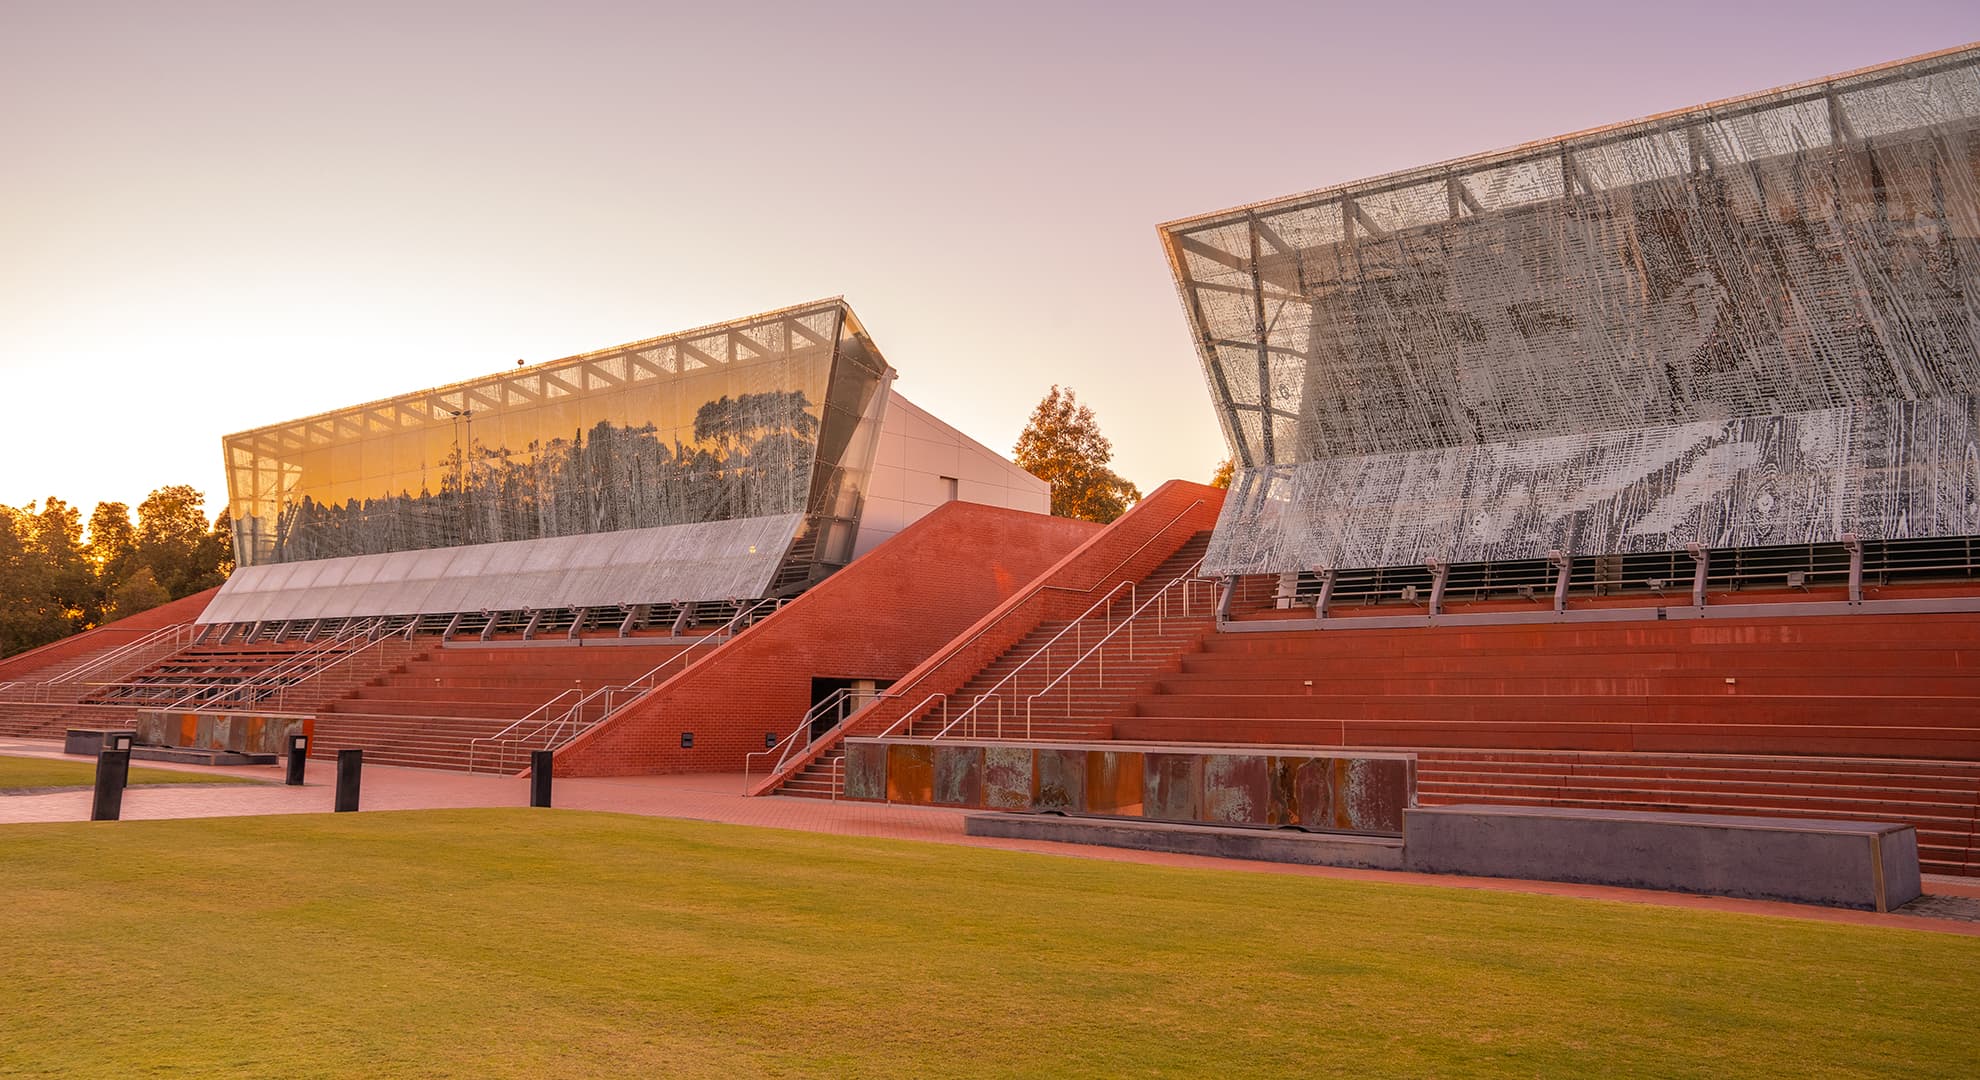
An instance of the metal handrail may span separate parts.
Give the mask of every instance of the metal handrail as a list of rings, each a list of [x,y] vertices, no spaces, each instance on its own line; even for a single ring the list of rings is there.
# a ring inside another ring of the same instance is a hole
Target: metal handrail
[[[930,695],[905,712],[902,716],[876,737],[889,738],[904,723],[911,725],[911,721],[915,718],[932,702],[939,700],[942,704],[944,718],[948,715],[947,708],[949,693],[939,692]]]
[[[176,709],[197,704],[216,704],[249,687],[285,674],[305,659],[312,660],[332,648],[344,643],[344,637],[341,633],[320,643],[310,645],[273,665],[268,669],[239,682],[207,682],[179,688],[187,691],[167,705],[166,709]],[[213,694],[201,701],[202,695]]]
[[[776,752],[779,758],[771,765],[767,774],[773,776],[783,768],[793,750],[799,747],[807,748],[821,738],[828,737],[831,732],[815,737],[808,737],[801,743],[797,742],[799,734],[808,734],[813,724],[828,708],[842,706],[851,700],[852,688],[844,687],[834,691],[808,709],[791,733],[778,741],[780,745],[745,754],[744,793],[749,790],[748,780],[753,759]],[[837,730],[850,716],[850,712],[842,712],[840,719],[831,730]]]
[[[499,747],[499,755],[496,760],[498,769],[510,766],[509,752],[524,745],[547,732],[552,732],[545,740],[547,749],[558,745],[562,730],[567,725],[575,726],[576,718],[586,702],[590,701],[602,692],[608,692],[610,688],[600,688],[583,696],[562,714],[517,737]],[[471,749],[470,772],[473,765],[473,753]]]
[[[1104,647],[1114,635],[1129,628],[1150,607],[1162,603],[1158,611],[1158,630],[1167,616],[1166,599],[1169,590],[1180,584],[1184,585],[1183,594],[1184,612],[1189,610],[1188,582],[1216,580],[1200,577],[1201,559],[1196,564],[1160,589],[1118,625],[1111,630],[1090,649],[1070,665],[1056,678],[1026,699],[1025,722],[1026,740],[1031,739],[1034,702],[1074,674],[1089,656],[1102,655],[1100,678],[1104,687]],[[1132,659],[1132,633],[1129,637],[1130,659]],[[1068,714],[1071,699],[1068,694]]]
[[[82,677],[142,654],[139,667],[151,662],[153,658],[148,652],[163,644],[167,655],[181,647],[184,638],[189,634],[191,624],[174,624],[154,631],[137,640],[117,647],[77,668],[46,680],[16,680],[5,685],[13,688],[13,696],[6,700],[11,704],[79,703],[81,698],[93,688],[120,685],[113,682],[86,682]]]
[[[579,688],[571,688],[563,691],[522,717],[517,719],[494,734],[470,740],[469,747],[468,772],[474,772],[480,744],[500,740],[542,714],[546,715],[568,696],[580,694]]]
[[[175,624],[171,626],[161,628],[134,641],[127,643],[72,669],[63,672],[45,682],[63,682],[78,681],[100,668],[108,666],[134,652],[139,651],[163,638],[171,638],[175,645],[179,636],[187,628],[187,624]]]
[[[938,657],[931,657],[922,675],[902,686],[889,688],[879,699],[902,697],[930,676],[950,659],[1002,624],[1004,620],[1021,610],[1046,592],[1091,592],[1129,563],[1185,516],[1203,504],[1204,500],[1199,497],[1156,530],[1137,548],[1094,582],[1082,589],[1065,586],[1040,586],[1025,595],[990,623],[960,643],[954,643],[944,648]],[[925,705],[925,700],[910,711],[917,711]]]
[[[195,685],[164,708],[172,710],[201,705],[214,706],[231,698],[244,696],[249,690],[280,690],[285,684],[279,681],[314,663],[323,656],[339,651],[356,637],[372,633],[384,623],[383,617],[379,617],[351,626],[344,627],[335,635],[319,643],[314,643],[241,682],[228,683],[210,682]],[[361,652],[386,639],[380,637],[355,652]],[[253,699],[244,697],[251,705]]]
[[[148,646],[156,644],[162,638],[171,638],[171,644],[178,645],[193,624],[181,623],[164,627],[135,641],[127,643],[78,667],[62,673],[56,677],[44,681],[48,683],[66,683],[80,681],[83,677]]]
[[[676,662],[685,660],[693,651],[712,641],[727,641],[740,631],[737,627],[768,604],[773,615],[785,602],[783,598],[766,598],[740,610],[720,627],[702,636],[642,675],[624,684],[600,687],[582,695],[562,714],[521,735],[511,735],[535,717],[554,708],[568,695],[579,692],[575,689],[566,690],[495,734],[471,740],[468,771],[474,771],[480,745],[507,739],[519,746],[547,731],[557,730],[568,722],[574,730],[563,741],[574,739],[611,716],[617,709],[610,700],[620,693],[636,691],[635,698],[659,685],[659,673]],[[595,720],[581,728],[577,727],[579,713],[586,705],[602,695],[608,700],[606,710]],[[498,763],[506,763],[507,755],[505,746]],[[556,742],[560,736],[552,735],[551,742]]]
[[[721,627],[689,644],[680,652],[663,661],[640,677],[622,685],[619,689],[632,689],[638,687],[649,689],[658,685],[658,673],[675,662],[684,660],[691,652],[712,640],[727,641],[740,631],[737,625],[767,604],[771,605],[772,615],[786,602],[782,597],[760,600],[748,608],[739,611]],[[753,626],[754,618],[748,621]]]
[[[374,637],[363,646],[347,652],[339,648],[358,637],[372,635],[383,626],[383,618],[375,618],[355,628],[347,627],[321,645],[311,645],[264,671],[222,693],[210,703],[222,702],[231,697],[241,697],[252,702],[250,691],[272,690],[279,693],[293,683],[287,680],[294,673],[314,668],[317,661],[326,656],[341,654],[340,658],[325,666],[325,670],[346,658],[368,650],[388,638]],[[303,679],[311,678],[317,672],[313,671]]]
[[[289,705],[290,696],[304,686],[332,671],[361,657],[370,651],[394,640],[404,639],[410,642],[410,626],[404,635],[394,633],[376,637],[359,648],[342,653],[326,664],[310,672],[302,678],[277,687],[275,696],[277,710]]]
[[[1034,662],[1043,658],[1046,665],[1046,677],[1049,678],[1050,650],[1067,634],[1079,629],[1074,648],[1083,649],[1083,623],[1098,607],[1108,607],[1109,629],[1112,630],[1111,605],[1124,585],[1129,591],[1129,601],[1131,610],[1136,606],[1138,594],[1138,582],[1121,582],[1023,660],[992,687],[977,695],[975,701],[937,734],[934,738],[939,738],[964,719],[974,715],[985,697],[997,695],[1006,684],[1016,678]]]
[[[994,686],[980,694],[971,705],[931,737],[931,741],[945,737],[965,721],[976,718],[986,699],[995,700],[998,710],[998,737],[1003,735],[1003,698],[1000,693],[1005,684],[1009,682],[1034,660],[1047,653],[1052,643],[1048,644],[1022,662]],[[1100,641],[1107,641],[1121,628],[1137,616],[1151,603],[1162,596],[1179,581],[1198,580],[1203,560],[1199,559],[1188,569],[1161,587],[1148,601],[1136,605],[1131,613],[1117,626],[1111,626]],[[1051,677],[1047,668],[1048,687],[1055,684],[1091,654],[1093,650],[1088,650],[1070,664],[1057,680]],[[1130,635],[1130,659],[1132,659],[1132,636]],[[1030,727],[1027,721],[1027,740],[1030,735]],[[1166,612],[1166,602],[1162,610]]]

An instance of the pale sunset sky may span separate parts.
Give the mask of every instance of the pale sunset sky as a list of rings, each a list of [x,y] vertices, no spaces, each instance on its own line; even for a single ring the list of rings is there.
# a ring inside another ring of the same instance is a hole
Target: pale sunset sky
[[[190,482],[223,505],[220,436],[232,431],[843,293],[898,371],[904,395],[1006,454],[1031,408],[1053,382],[1076,387],[1116,446],[1115,468],[1147,490],[1173,476],[1205,481],[1225,453],[1154,227],[1183,217],[1980,40],[1980,2],[1355,3],[587,3],[0,3],[0,503],[127,501],[167,483]]]

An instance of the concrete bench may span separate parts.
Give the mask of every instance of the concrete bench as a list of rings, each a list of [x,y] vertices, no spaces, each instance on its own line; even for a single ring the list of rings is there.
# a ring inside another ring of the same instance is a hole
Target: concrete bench
[[[1405,810],[1404,868],[1412,871],[1561,881],[1680,891],[1889,911],[1921,895],[1916,833],[1909,824],[1512,806],[1456,805]]]

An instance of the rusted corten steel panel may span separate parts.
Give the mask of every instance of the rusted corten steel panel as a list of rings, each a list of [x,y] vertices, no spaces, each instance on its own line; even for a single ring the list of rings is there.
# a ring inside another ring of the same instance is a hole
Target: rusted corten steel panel
[[[1272,819],[1270,793],[1274,758],[1255,754],[1216,754],[1205,757],[1202,764],[1203,790],[1200,819],[1209,823],[1244,825],[1272,825],[1289,823]]]
[[[933,800],[937,805],[974,807],[983,805],[983,776],[985,764],[984,746],[937,746],[934,752]]]
[[[1414,805],[1415,763],[1414,755],[1351,751],[1313,752],[1216,747],[1001,743],[970,740],[932,742],[869,738],[847,740],[845,797],[912,804],[1134,818],[1177,823],[1299,828],[1379,835],[1401,835],[1404,809]]]
[[[878,800],[886,797],[886,745],[869,742],[847,747],[844,762],[844,786],[846,798],[862,800]]]
[[[1086,755],[1084,751],[1053,749],[1037,749],[1034,768],[1037,781],[1032,810],[1078,812],[1087,806],[1086,783]]]
[[[1143,817],[1158,820],[1192,822],[1201,820],[1203,754],[1179,752],[1175,753],[1148,753],[1144,759]]]
[[[885,788],[887,801],[919,805],[933,804],[934,786],[934,745],[925,743],[918,745],[894,743],[887,746]]]
[[[992,746],[984,748],[984,773],[981,804],[986,808],[1004,810],[1027,810],[1032,806],[1034,798],[1034,782],[1033,753],[1028,747]]]
[[[314,735],[314,719],[301,717],[165,711],[140,712],[136,728],[139,745],[224,751],[246,754],[280,754],[286,751],[288,737],[294,734]]]
[[[1087,793],[1086,808],[1088,813],[1125,816],[1143,816],[1145,755],[1135,752],[1087,751],[1085,755],[1087,779]]]

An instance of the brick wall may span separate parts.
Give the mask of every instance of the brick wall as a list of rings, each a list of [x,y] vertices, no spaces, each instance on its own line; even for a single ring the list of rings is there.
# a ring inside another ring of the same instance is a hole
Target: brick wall
[[[131,643],[161,628],[195,620],[217,592],[216,587],[33,649],[0,661],[0,682],[35,680],[94,654]]]
[[[963,502],[944,505],[771,616],[718,647],[613,719],[558,752],[556,768],[561,776],[598,776],[742,770],[746,754],[764,749],[764,734],[788,735],[811,704],[812,678],[897,680],[989,610],[1015,594],[1085,541],[1102,532],[1098,525]],[[679,745],[683,731],[695,733],[692,749]]]

